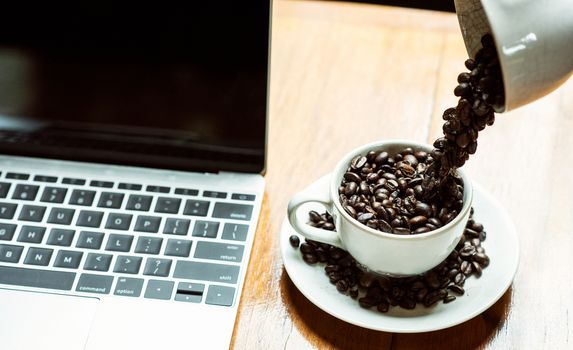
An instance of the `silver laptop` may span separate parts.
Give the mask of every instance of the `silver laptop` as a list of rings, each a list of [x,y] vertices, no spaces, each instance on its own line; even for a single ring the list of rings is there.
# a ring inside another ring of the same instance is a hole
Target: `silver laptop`
[[[264,190],[270,11],[270,1],[193,3],[185,8],[157,5],[145,9],[140,3],[136,12],[124,12],[103,6],[78,6],[69,13],[55,9],[34,12],[27,9],[4,11],[0,29],[0,349],[227,349],[231,339],[252,248]]]

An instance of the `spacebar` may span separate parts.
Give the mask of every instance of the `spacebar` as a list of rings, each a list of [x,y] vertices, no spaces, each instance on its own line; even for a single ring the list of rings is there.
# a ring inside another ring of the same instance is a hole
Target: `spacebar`
[[[71,290],[76,274],[71,272],[50,271],[13,267],[0,266],[0,284],[5,284],[22,286],[54,289],[63,290]]]

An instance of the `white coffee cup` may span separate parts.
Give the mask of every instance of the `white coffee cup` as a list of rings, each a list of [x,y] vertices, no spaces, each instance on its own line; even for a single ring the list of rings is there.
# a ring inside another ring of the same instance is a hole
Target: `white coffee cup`
[[[509,111],[529,103],[544,96],[557,88],[573,74],[573,1],[566,0],[454,0],[460,26],[468,54],[473,58],[481,46],[480,39],[485,33],[490,33],[494,38],[501,66],[505,92],[505,107],[495,112]]]
[[[369,270],[380,274],[396,276],[406,276],[420,274],[438,265],[452,252],[462,236],[470,214],[473,195],[472,184],[463,171],[457,170],[464,184],[463,199],[463,206],[459,214],[447,224],[431,232],[409,235],[400,235],[382,232],[368,227],[355,220],[343,209],[339,199],[338,189],[342,179],[352,159],[358,155],[365,155],[370,151],[387,151],[390,155],[395,154],[410,146],[415,150],[431,151],[431,146],[405,140],[390,140],[371,143],[355,149],[342,158],[335,168],[328,183],[318,188],[314,187],[295,195],[288,204],[288,217],[291,224],[296,231],[308,239],[325,243],[339,247],[347,251],[362,265]],[[329,231],[313,227],[307,224],[309,212],[302,205],[311,202],[320,202],[333,217],[337,231]]]

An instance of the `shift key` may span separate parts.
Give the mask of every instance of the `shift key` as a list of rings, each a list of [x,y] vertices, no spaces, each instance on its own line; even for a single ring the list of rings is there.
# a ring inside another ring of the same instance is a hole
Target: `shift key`
[[[239,266],[226,265],[220,264],[183,261],[178,261],[175,269],[174,276],[176,278],[180,278],[215,282],[230,283],[237,283],[239,270]]]

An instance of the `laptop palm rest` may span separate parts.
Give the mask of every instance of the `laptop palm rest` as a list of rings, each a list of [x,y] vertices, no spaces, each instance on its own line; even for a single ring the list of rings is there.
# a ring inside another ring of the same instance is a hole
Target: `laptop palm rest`
[[[0,329],[2,349],[45,349],[72,350],[85,349],[93,318],[97,310],[99,299],[87,297],[77,297],[43,293],[16,291],[5,289],[0,289],[0,311],[3,317],[0,317]]]

